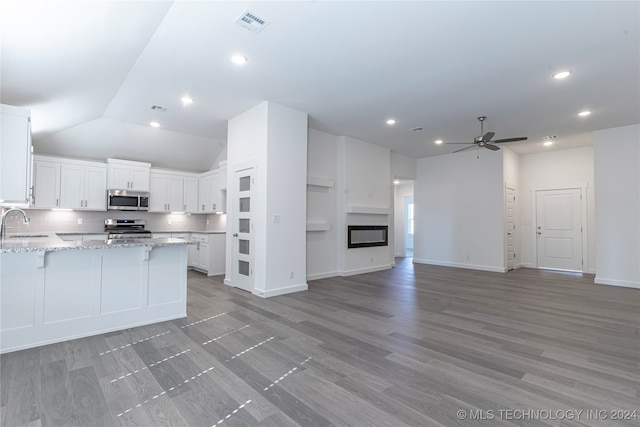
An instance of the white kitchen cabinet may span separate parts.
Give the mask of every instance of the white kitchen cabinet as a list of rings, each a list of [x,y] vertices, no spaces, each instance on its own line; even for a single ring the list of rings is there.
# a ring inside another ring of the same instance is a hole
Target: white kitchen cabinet
[[[195,233],[191,233],[190,242],[192,243],[189,247],[189,266],[207,273],[209,269],[209,238],[208,234]]]
[[[60,175],[61,163],[46,160],[38,156],[34,156],[34,207],[48,209],[60,207]]]
[[[152,169],[150,175],[150,212],[180,212],[197,213],[198,183],[197,176],[195,175],[182,172],[156,170]]]
[[[108,167],[108,185],[109,189],[131,190],[140,191],[149,191],[150,183],[150,172],[151,164],[149,163],[125,160],[109,158],[107,159]]]
[[[107,167],[104,163],[43,156],[34,156],[34,208],[61,208],[81,210],[102,211],[106,210]]]
[[[184,180],[182,176],[176,175],[170,173],[158,172],[153,171],[150,175],[150,212],[179,212],[183,211],[183,191]]]
[[[189,249],[188,263],[189,267],[196,269],[205,273],[209,276],[225,274],[226,237],[225,233],[191,233]]]
[[[0,206],[13,206],[28,207],[32,201],[31,195],[32,158],[30,109],[4,105],[0,105]]]
[[[195,176],[185,176],[184,180],[183,189],[183,211],[189,213],[198,213],[198,178]]]
[[[218,169],[201,174],[199,180],[199,194],[198,201],[199,213],[217,213],[225,211],[225,207],[221,196],[222,192],[220,189],[220,173]]]
[[[91,162],[68,160],[65,159],[61,165],[60,208],[69,208],[79,210],[85,210],[102,211],[106,210],[107,169],[106,164],[95,162]]]

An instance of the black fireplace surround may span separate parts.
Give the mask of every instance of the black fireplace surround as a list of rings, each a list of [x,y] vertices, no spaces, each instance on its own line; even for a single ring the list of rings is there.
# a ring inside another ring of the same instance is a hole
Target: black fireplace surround
[[[384,225],[375,226],[367,225],[348,225],[348,248],[361,248],[365,247],[388,246],[388,226]]]

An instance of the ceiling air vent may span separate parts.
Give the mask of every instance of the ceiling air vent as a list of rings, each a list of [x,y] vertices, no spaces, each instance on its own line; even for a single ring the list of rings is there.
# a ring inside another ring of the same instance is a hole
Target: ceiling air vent
[[[254,33],[258,33],[271,23],[264,19],[259,17],[247,10],[246,10],[232,22],[243,27]]]
[[[168,110],[166,109],[168,108],[157,105],[152,105],[150,109],[155,111],[164,112]]]

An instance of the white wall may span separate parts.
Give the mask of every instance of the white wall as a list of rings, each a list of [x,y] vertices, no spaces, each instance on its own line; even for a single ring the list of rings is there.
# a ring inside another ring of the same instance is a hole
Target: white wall
[[[262,266],[265,272],[263,292],[265,296],[276,295],[293,291],[307,289],[306,276],[306,207],[307,151],[308,131],[307,114],[273,103],[268,103],[268,140],[266,164],[267,171],[266,202],[266,257]],[[257,281],[257,290],[263,284]],[[256,264],[257,269],[261,270],[261,265]],[[274,219],[280,217],[279,222]]]
[[[386,269],[390,268],[393,260],[392,244],[387,246],[347,249],[347,225],[387,225],[390,229],[393,225],[391,221],[392,200],[391,193],[392,182],[390,168],[391,162],[389,149],[378,146],[349,137],[340,137],[339,146],[342,151],[341,159],[342,169],[343,200],[339,204],[339,210],[343,211],[344,225],[338,240],[344,242],[340,245],[342,254],[341,275],[350,275]],[[385,209],[390,213],[384,214],[345,213],[352,208],[378,208]]]
[[[254,164],[254,194],[251,206],[254,214],[253,243],[253,277],[256,295],[267,297],[307,289],[306,278],[306,218],[307,114],[268,102],[264,102],[229,121],[227,156],[227,173],[228,183],[235,179],[235,172],[241,165]],[[227,255],[225,283],[233,285],[234,242],[232,233],[227,233]],[[234,186],[229,183],[227,192],[229,204],[238,198]],[[233,209],[228,209],[228,221],[235,221]]]
[[[504,200],[506,201],[506,188],[511,188],[515,190],[514,219],[515,230],[513,230],[514,248],[516,256],[515,261],[515,268],[521,267],[521,229],[520,200],[522,199],[520,185],[520,156],[506,147],[502,147],[503,155],[503,176],[505,187]],[[506,246],[506,202],[505,203],[505,233],[504,237]],[[506,252],[505,253],[505,264],[507,263]]]
[[[405,197],[413,197],[414,189],[413,182],[407,182],[405,183],[394,186],[394,227],[393,252],[395,257],[404,257],[406,254],[406,232]]]
[[[340,251],[338,239],[339,231],[344,225],[340,220],[344,215],[339,216],[338,209],[338,189],[337,185],[339,172],[338,159],[338,137],[333,135],[318,131],[313,129],[309,129],[307,165],[307,172],[309,177],[328,179],[333,181],[333,187],[307,186],[307,222],[311,224],[328,223],[330,229],[326,231],[310,231],[306,233],[307,241],[307,278],[311,280],[339,275],[339,255]]]
[[[595,279],[596,283],[640,288],[640,125],[633,125],[594,132],[595,174],[595,219],[596,259],[597,271]]]
[[[393,178],[408,179],[415,180],[417,176],[417,163],[415,158],[411,158],[397,153],[391,152],[391,174]]]
[[[520,156],[520,180],[521,186],[519,207],[521,214],[521,257],[520,262],[522,266],[537,268],[535,228],[536,221],[535,198],[535,190],[585,187],[586,198],[583,202],[586,208],[586,217],[587,225],[583,224],[583,235],[586,239],[585,245],[588,253],[583,257],[585,272],[595,273],[596,266],[595,259],[594,187],[593,152],[593,147],[587,146],[573,149],[552,151]]]
[[[417,163],[418,173],[414,188],[415,220],[414,262],[502,272],[505,270],[504,252],[503,150],[492,152],[488,150],[468,150],[460,153],[419,159]]]

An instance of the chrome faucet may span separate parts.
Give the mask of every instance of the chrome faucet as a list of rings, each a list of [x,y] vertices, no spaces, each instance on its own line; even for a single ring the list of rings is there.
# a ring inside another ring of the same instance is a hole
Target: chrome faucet
[[[6,233],[6,218],[10,212],[15,212],[13,211],[22,213],[24,220],[25,223],[29,223],[30,221],[29,217],[27,215],[22,209],[16,208],[11,208],[7,210],[2,214],[2,216],[0,226],[0,238],[1,238],[5,237]]]

